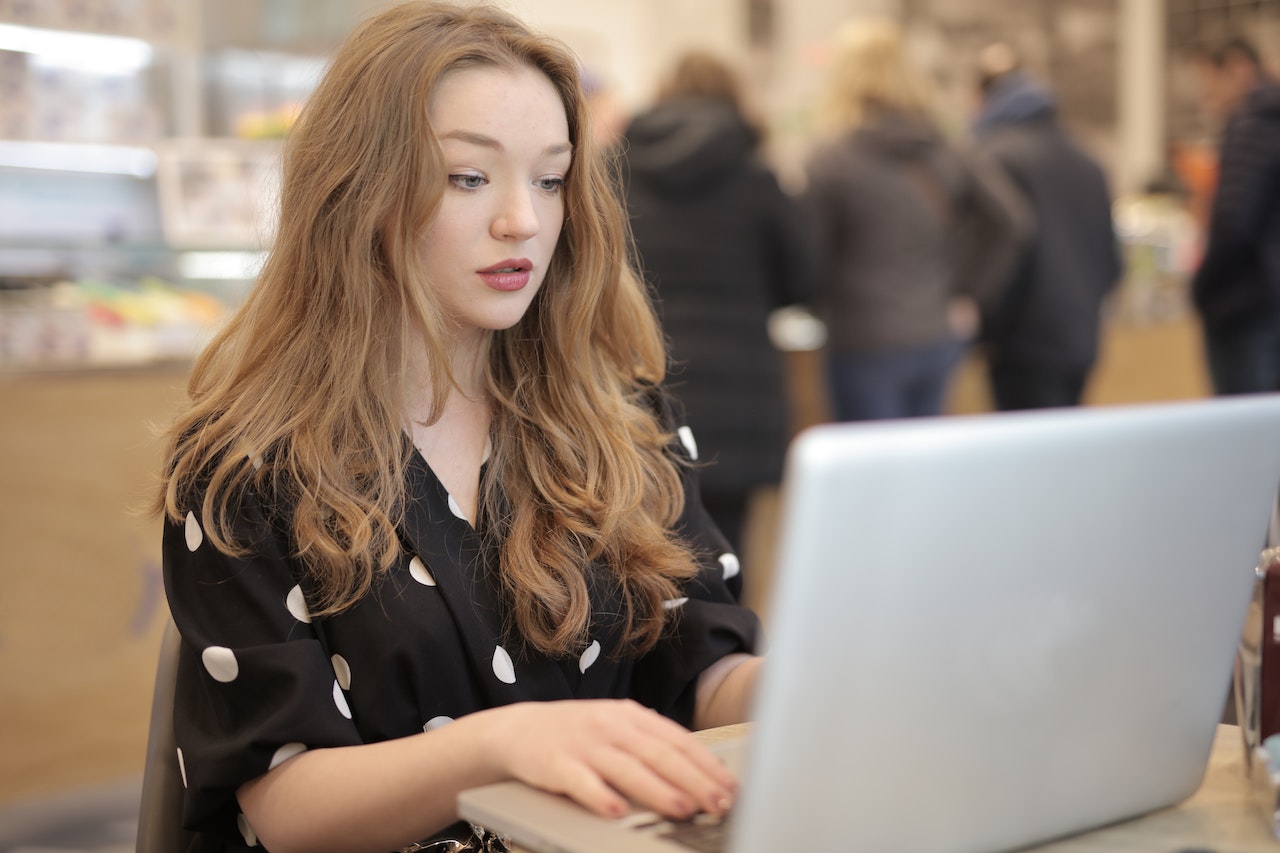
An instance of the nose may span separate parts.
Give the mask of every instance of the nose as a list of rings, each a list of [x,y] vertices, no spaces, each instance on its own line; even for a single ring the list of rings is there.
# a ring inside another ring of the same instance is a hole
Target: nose
[[[500,205],[492,221],[491,229],[494,237],[498,239],[526,240],[536,235],[541,228],[535,201],[532,196],[533,187],[514,187],[502,196]]]

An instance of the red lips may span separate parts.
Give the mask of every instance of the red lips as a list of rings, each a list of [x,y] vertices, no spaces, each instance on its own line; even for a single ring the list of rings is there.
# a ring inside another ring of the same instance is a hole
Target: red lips
[[[476,271],[488,286],[496,290],[508,292],[520,290],[527,285],[530,279],[533,265],[531,261],[525,258],[503,260],[487,268]]]

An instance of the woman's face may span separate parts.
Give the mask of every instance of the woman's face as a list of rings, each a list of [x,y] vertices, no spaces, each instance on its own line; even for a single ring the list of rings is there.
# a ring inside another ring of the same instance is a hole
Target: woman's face
[[[438,210],[422,237],[419,247],[429,281],[442,305],[459,324],[461,333],[509,328],[522,317],[540,288],[557,243],[564,218],[564,187],[572,156],[566,113],[559,94],[545,74],[530,67],[482,66],[451,71],[441,80],[429,106],[429,116],[442,148],[447,184]]]

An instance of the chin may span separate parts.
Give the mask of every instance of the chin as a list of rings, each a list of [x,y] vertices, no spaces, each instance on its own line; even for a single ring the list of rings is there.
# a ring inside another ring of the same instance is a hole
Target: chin
[[[513,316],[492,317],[488,318],[476,324],[481,328],[487,331],[496,332],[504,331],[510,329],[519,324],[527,313],[527,310]]]

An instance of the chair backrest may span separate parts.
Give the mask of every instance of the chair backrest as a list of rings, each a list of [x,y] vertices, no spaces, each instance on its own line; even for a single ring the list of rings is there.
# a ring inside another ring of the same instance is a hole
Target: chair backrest
[[[173,726],[174,697],[180,637],[172,619],[167,618],[160,649],[152,705],[143,779],[136,846],[137,853],[179,853],[188,849],[194,834],[182,828],[184,784],[179,766]]]

